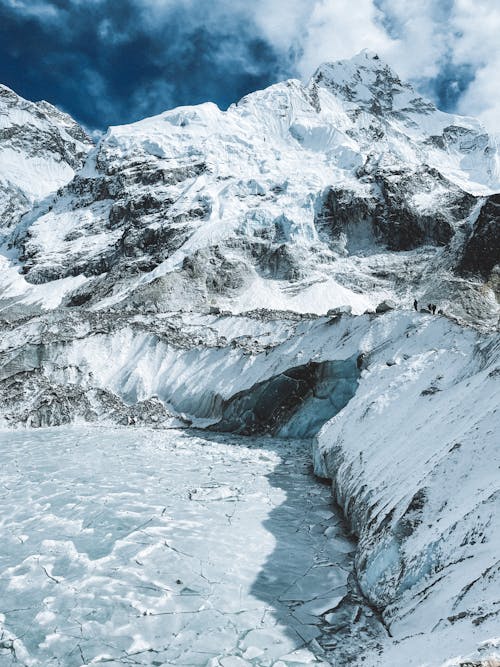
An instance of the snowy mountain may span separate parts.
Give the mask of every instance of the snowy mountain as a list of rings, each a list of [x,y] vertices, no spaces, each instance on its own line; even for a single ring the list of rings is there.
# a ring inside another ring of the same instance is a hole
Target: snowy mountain
[[[239,312],[260,306],[323,313],[335,306],[350,305],[357,314],[387,298],[403,304],[417,295],[424,304],[431,300],[456,316],[497,321],[496,225],[488,223],[495,200],[488,197],[499,188],[498,149],[477,121],[440,112],[418,95],[374,55],[364,52],[352,61],[321,66],[307,87],[294,79],[249,95],[223,113],[213,104],[179,108],[128,126],[110,128],[78,173],[54,198],[27,215],[11,239],[29,284],[51,283],[70,276],[81,281],[77,291],[68,295],[65,303],[126,309],[146,301],[158,311],[213,305]]]
[[[1,227],[5,242],[0,253],[0,423],[4,429],[60,426],[73,423],[137,428],[138,441],[154,429],[204,427],[207,441],[223,432],[255,437],[299,439],[301,449],[312,442],[315,472],[331,481],[334,495],[357,541],[356,554],[332,528],[312,522],[309,533],[331,536],[331,561],[314,558],[302,585],[295,575],[295,597],[262,597],[273,610],[285,603],[286,651],[261,658],[277,640],[273,634],[259,654],[244,642],[250,628],[231,620],[239,634],[232,652],[204,653],[203,663],[211,666],[333,664],[461,666],[498,658],[499,515],[498,450],[500,235],[500,158],[496,142],[476,120],[443,113],[421,97],[377,56],[365,51],[351,60],[321,65],[307,85],[293,79],[250,94],[223,112],[212,104],[178,108],[127,126],[111,127],[95,147],[74,121],[46,103],[30,104],[5,88],[0,89],[0,131]],[[27,621],[34,634],[21,641],[18,621],[0,615],[1,634],[18,652],[28,665],[43,665],[50,657],[51,620],[37,608]],[[116,651],[156,645],[129,620],[118,626],[102,607],[105,621],[121,638],[102,647],[89,629],[85,641],[93,660],[118,660]],[[6,575],[16,578],[41,555],[22,545]],[[233,494],[219,498],[210,485],[199,489],[199,498],[234,501]],[[52,447],[47,469],[57,469],[57,447]],[[273,568],[263,591],[279,585]],[[63,582],[49,568],[45,585]],[[134,561],[157,569],[143,552]],[[55,619],[66,607],[50,603]],[[102,580],[113,575],[102,561]],[[437,304],[439,315],[428,312],[427,303]],[[69,630],[60,641],[69,652]]]
[[[69,182],[83,163],[85,157],[93,144],[82,128],[68,115],[60,111],[45,101],[34,103],[25,100],[4,85],[0,86],[0,236],[13,227],[19,220],[22,214],[30,210],[35,202],[41,200]]]

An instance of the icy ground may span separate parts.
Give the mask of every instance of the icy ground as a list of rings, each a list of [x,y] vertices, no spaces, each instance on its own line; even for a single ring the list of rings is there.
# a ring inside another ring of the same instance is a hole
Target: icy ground
[[[0,555],[0,665],[80,667],[87,664],[126,665],[206,665],[216,667],[324,665],[336,642],[327,635],[351,608],[340,602],[346,593],[355,545],[346,538],[339,513],[332,506],[330,488],[312,477],[309,444],[303,442],[201,435],[195,432],[75,427],[17,432],[0,432],[0,442],[3,454],[0,475],[1,550]],[[355,608],[358,618],[371,611]],[[319,639],[327,650],[326,655],[315,639]]]

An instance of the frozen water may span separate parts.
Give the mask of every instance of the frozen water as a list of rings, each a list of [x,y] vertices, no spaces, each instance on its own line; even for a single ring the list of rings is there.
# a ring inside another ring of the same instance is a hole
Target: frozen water
[[[197,432],[136,430],[75,427],[21,432],[1,432],[0,515],[2,549],[0,555],[0,665],[80,667],[87,664],[196,665],[222,666],[327,664],[316,640],[324,623],[320,615],[336,608],[346,593],[350,563],[336,510],[331,505],[330,489],[312,477],[308,443],[201,434]],[[329,546],[331,528],[336,522],[340,548],[337,559]]]

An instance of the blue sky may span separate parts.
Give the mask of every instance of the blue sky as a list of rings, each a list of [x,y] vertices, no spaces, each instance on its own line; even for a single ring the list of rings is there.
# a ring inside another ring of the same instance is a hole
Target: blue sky
[[[376,51],[443,109],[479,115],[491,129],[499,130],[500,86],[497,82],[500,60],[499,50],[500,10],[497,0],[369,0],[185,0],[0,0],[0,80],[28,99],[46,99],[69,112],[90,129],[105,129],[108,125],[130,122],[178,105],[212,100],[224,108],[245,94],[291,76],[306,79],[322,61],[348,57],[365,47]]]

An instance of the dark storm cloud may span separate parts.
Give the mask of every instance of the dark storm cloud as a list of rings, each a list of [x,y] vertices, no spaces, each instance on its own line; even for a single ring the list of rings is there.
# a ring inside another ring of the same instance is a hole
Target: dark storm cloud
[[[269,43],[260,36],[250,17],[240,12],[214,20],[207,26],[198,3],[163,3],[162,11],[152,12],[134,0],[41,1],[0,0],[0,80],[28,99],[46,99],[67,111],[90,128],[130,122],[180,104],[191,104],[211,100],[224,107],[251,91],[276,81],[282,67],[282,60]]]

